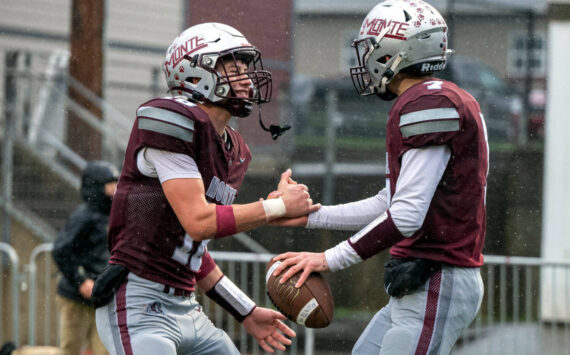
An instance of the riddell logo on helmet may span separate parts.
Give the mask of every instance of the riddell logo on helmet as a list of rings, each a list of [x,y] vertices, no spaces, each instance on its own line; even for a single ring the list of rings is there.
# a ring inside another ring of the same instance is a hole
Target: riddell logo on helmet
[[[170,71],[168,71],[168,65],[172,68],[176,67],[185,56],[190,54],[198,50],[207,46],[204,42],[204,38],[196,36],[191,38],[176,48],[170,53],[170,57],[165,63],[165,67],[168,73],[166,74],[170,75]]]
[[[435,64],[429,63],[423,63],[421,68],[421,72],[427,72],[440,71],[444,69],[446,65],[446,63],[444,62],[440,62]]]

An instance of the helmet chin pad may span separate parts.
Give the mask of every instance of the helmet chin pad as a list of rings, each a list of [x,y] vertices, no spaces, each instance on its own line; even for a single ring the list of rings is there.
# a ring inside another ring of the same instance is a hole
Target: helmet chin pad
[[[253,108],[253,104],[247,100],[242,98],[226,98],[224,99],[213,103],[213,104],[221,107],[227,110],[232,116],[239,117],[246,117],[250,115]]]
[[[391,101],[397,98],[397,94],[396,94],[389,90],[385,84],[381,84],[381,88],[375,87],[374,86],[374,91],[377,96],[381,99],[385,101]]]
[[[222,98],[212,103],[227,110],[232,116],[241,117],[245,117],[251,114],[253,107],[253,103],[257,100],[258,91],[252,86],[249,87],[249,92],[247,98],[243,97],[238,97],[233,89],[231,85],[225,84],[221,84],[225,88],[229,88],[229,91],[226,96],[220,97]]]

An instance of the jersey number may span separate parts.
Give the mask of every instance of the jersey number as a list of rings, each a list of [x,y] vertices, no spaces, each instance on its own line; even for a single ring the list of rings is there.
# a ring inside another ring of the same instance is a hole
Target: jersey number
[[[171,258],[182,264],[187,266],[194,272],[199,272],[202,262],[202,257],[207,249],[206,247],[209,240],[198,242],[194,241],[188,234],[185,234],[184,241],[182,246],[176,247]]]
[[[441,90],[444,82],[442,81],[428,81],[423,83],[427,85],[426,89],[427,88],[429,90]]]

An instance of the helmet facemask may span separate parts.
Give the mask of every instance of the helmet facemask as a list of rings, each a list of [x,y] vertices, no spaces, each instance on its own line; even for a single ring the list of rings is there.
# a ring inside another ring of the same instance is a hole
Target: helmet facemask
[[[270,71],[264,70],[260,52],[252,47],[236,47],[222,52],[208,53],[192,56],[185,56],[184,59],[190,62],[192,67],[198,67],[212,74],[212,83],[201,83],[202,78],[191,76],[186,77],[183,86],[171,88],[174,90],[180,90],[190,94],[193,100],[199,102],[209,101],[213,104],[226,108],[233,116],[244,117],[251,113],[253,104],[262,104],[270,101],[272,93],[272,80]],[[244,81],[250,81],[247,97],[236,94],[234,87]],[[196,89],[201,86],[206,92],[210,89],[209,85],[213,86],[213,94],[208,99]],[[238,70],[238,68],[244,68],[245,64],[245,70]]]
[[[393,57],[389,55],[379,55],[380,51],[380,46],[376,41],[374,37],[369,37],[360,40],[356,40],[352,42],[351,46],[355,48],[358,61],[358,66],[350,68],[351,77],[355,88],[359,95],[364,96],[375,94],[382,99],[388,101],[395,99],[397,95],[389,90],[387,85],[397,73],[396,69],[403,59],[405,54],[400,53]],[[376,75],[371,75],[369,71],[370,70]],[[380,80],[373,80],[376,76]]]
[[[221,70],[215,71],[217,79],[214,91],[214,94],[219,100],[214,101],[214,104],[224,107],[234,116],[243,117],[247,116],[251,113],[253,104],[262,104],[270,101],[272,92],[272,81],[271,74],[263,68],[260,52],[255,48],[248,49],[238,48],[228,50],[227,53],[220,53],[220,57],[218,61],[218,66]],[[238,95],[235,90],[245,81],[249,81],[249,88],[246,95]]]
[[[354,40],[350,45],[355,48],[358,65],[350,68],[350,73],[354,87],[360,96],[366,96],[374,94],[374,91],[372,83],[372,79],[366,67],[369,58],[377,44],[374,39],[374,38],[370,37],[359,40]]]

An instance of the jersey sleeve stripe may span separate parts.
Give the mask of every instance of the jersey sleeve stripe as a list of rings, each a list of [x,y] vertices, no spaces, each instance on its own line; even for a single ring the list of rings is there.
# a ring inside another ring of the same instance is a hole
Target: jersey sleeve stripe
[[[362,230],[347,240],[350,245],[363,261],[368,258],[379,253],[379,252],[392,246],[405,238],[397,228],[391,216],[390,210],[388,210]]]
[[[152,119],[144,118],[138,118],[138,128],[144,130],[148,130],[168,135],[188,142],[193,142],[193,131],[188,130],[184,128],[171,124],[156,120]]]
[[[165,109],[154,107],[144,106],[137,109],[137,117],[144,117],[162,121],[178,125],[194,132],[194,122],[188,118],[180,114]]]
[[[399,126],[402,127],[403,126],[421,122],[426,121],[440,120],[447,119],[459,119],[459,114],[455,108],[433,108],[435,109],[430,109],[412,112],[401,115],[400,120]]]
[[[442,132],[450,132],[459,131],[459,120],[454,119],[452,120],[426,121],[419,123],[414,124],[400,127],[401,134],[405,137],[409,137],[421,134],[435,133]]]

